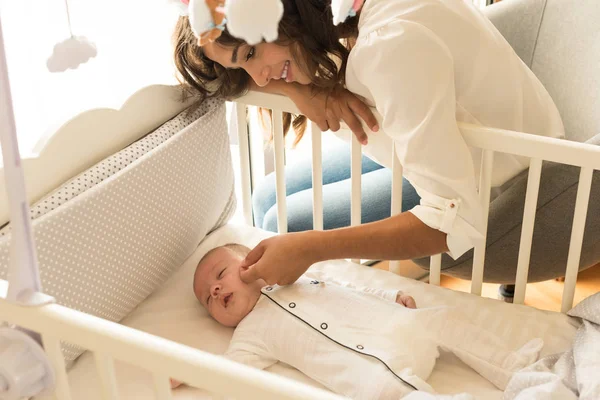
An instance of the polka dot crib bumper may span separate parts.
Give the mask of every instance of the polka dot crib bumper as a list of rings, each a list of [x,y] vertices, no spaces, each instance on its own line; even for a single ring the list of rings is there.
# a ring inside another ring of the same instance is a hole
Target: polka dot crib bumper
[[[60,187],[32,207],[32,225],[37,247],[43,291],[54,297],[59,304],[113,321],[120,321],[181,266],[207,234],[227,221],[236,207],[224,102],[210,99],[194,110],[184,112],[140,140],[101,162]],[[0,239],[0,278],[7,279],[10,242],[10,226],[6,226]],[[63,343],[63,352],[68,363],[73,360],[84,350]]]

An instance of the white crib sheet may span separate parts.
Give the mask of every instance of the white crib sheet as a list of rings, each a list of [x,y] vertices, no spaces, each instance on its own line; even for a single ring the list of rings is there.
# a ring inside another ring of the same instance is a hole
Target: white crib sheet
[[[344,261],[336,261],[316,264],[308,272],[313,278],[343,280],[366,286],[388,288],[400,288],[415,298],[418,306],[453,304],[462,307],[474,319],[483,321],[516,347],[535,337],[543,337],[545,344],[542,356],[567,350],[578,325],[563,314],[535,310],[529,307],[506,304],[498,301],[456,292],[400,277],[387,272],[357,265]],[[197,302],[192,292],[191,277],[198,261],[210,248],[232,242],[241,243],[251,247],[270,235],[262,230],[238,225],[227,225],[208,236],[181,268],[158,290],[147,299],[124,320],[123,324],[194,347],[218,354],[224,352],[232,333],[231,329],[223,327],[212,320]],[[443,353],[438,361],[429,382],[439,393],[452,393],[469,392],[477,398],[489,400],[501,398],[502,393],[451,354]],[[92,355],[87,353],[80,357],[68,374],[74,400],[92,400],[101,399],[102,395]],[[152,375],[136,367],[116,362],[117,378],[121,400],[153,399]],[[206,392],[196,388],[180,387],[173,392],[175,400],[197,400],[212,398]],[[275,364],[269,371],[297,379],[316,386],[321,386],[296,370],[281,364]]]

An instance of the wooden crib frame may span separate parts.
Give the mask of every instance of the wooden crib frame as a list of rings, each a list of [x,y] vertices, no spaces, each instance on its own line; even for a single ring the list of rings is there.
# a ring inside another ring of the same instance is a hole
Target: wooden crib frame
[[[151,371],[154,376],[156,399],[171,399],[169,376],[220,395],[249,399],[341,399],[341,397],[323,390],[313,388],[292,380],[231,362],[223,358],[61,306],[50,302],[40,301],[38,306],[21,306],[6,300],[7,281],[0,281],[0,315],[3,320],[39,333],[56,375],[55,397],[62,400],[71,399],[65,366],[60,347],[61,340],[83,347],[93,352],[106,399],[118,399],[113,360],[120,360]],[[468,145],[483,149],[480,185],[480,198],[487,216],[490,197],[491,176],[494,153],[498,151],[529,157],[530,166],[516,282],[515,303],[519,304],[524,302],[542,160],[578,166],[581,170],[562,299],[562,312],[569,311],[573,302],[593,172],[600,169],[600,148],[591,145],[503,130],[484,128],[467,124],[458,125]],[[242,206],[246,222],[252,225],[249,135],[247,125],[247,106],[258,106],[272,109],[277,188],[278,226],[280,232],[287,231],[286,216],[283,131],[282,112],[300,113],[289,99],[280,96],[251,93],[237,100],[234,107],[239,143],[242,177]],[[313,149],[314,229],[323,229],[323,213],[321,151],[321,133],[314,123],[310,127]],[[352,147],[352,204],[351,219],[353,226],[360,223],[360,208],[361,150],[358,142],[353,136]],[[475,295],[481,295],[484,266],[485,244],[485,239],[476,246],[471,291]],[[392,214],[400,213],[402,168],[394,156],[392,200]],[[439,284],[441,256],[432,257],[430,284]]]

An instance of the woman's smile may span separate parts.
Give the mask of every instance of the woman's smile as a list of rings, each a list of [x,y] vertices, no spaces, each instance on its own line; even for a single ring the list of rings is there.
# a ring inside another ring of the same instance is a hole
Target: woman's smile
[[[290,61],[289,60],[285,62],[284,70],[282,76],[282,77],[287,83],[292,82],[293,80],[292,70]]]

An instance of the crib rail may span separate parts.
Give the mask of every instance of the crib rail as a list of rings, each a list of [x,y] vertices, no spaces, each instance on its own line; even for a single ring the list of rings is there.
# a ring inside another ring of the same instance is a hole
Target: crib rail
[[[7,282],[0,279],[0,313],[7,322],[41,333],[46,352],[50,359],[56,374],[55,394],[59,400],[71,400],[64,360],[60,348],[60,340],[88,349],[93,352],[105,400],[118,399],[114,365],[114,360],[119,360],[151,372],[154,377],[156,399],[164,400],[171,399],[170,377],[174,378],[219,395],[242,399],[313,399],[336,400],[343,398],[332,393],[305,385],[293,380],[230,361],[222,357],[211,354],[68,308],[55,304],[50,304],[38,307],[22,307],[6,301]],[[230,384],[235,376],[235,385]]]
[[[530,158],[529,176],[518,259],[514,302],[523,304],[525,296],[542,162],[548,161],[580,167],[581,171],[575,208],[562,300],[561,311],[566,312],[572,307],[581,252],[593,171],[600,170],[600,147],[574,142],[504,130],[487,128],[459,122],[459,128],[468,146],[483,149],[480,173],[479,196],[484,210],[487,230],[494,153],[501,152]],[[281,161],[283,157],[283,132],[281,122],[282,112],[301,114],[292,101],[285,97],[256,92],[252,92],[237,100],[236,109],[238,122],[246,119],[246,106],[257,106],[273,110],[277,185],[278,221],[280,233],[286,232],[285,179]],[[313,212],[316,229],[322,229],[323,218],[320,131],[315,124],[311,123],[311,132],[313,139],[313,192]],[[359,225],[361,218],[361,172],[360,145],[353,135],[352,146],[351,189],[351,225]],[[481,295],[483,279],[486,242],[485,238],[475,246],[471,287],[471,293]],[[402,167],[393,152],[392,200],[391,215],[400,213],[402,201]],[[439,285],[441,273],[441,255],[435,255],[430,260],[430,283]],[[247,126],[242,123],[237,125],[241,153],[248,154]],[[243,200],[246,221],[252,221],[250,197]],[[252,195],[248,179],[244,179],[244,196]],[[390,270],[397,271],[398,262],[390,262]]]

